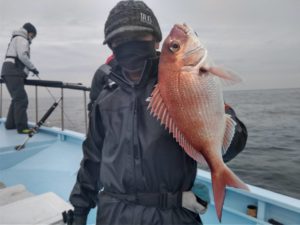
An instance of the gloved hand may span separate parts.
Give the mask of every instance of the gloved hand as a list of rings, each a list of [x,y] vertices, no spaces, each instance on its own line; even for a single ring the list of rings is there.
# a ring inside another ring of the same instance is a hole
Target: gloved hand
[[[210,199],[209,190],[207,186],[201,183],[196,182],[192,188],[191,191],[196,195],[197,201],[203,205],[208,205],[210,203]]]
[[[187,209],[195,213],[202,214],[204,214],[205,213],[207,209],[207,205],[205,206],[201,204],[197,201],[197,199],[195,195],[192,191],[182,192],[182,207]]]
[[[39,71],[35,68],[31,70],[30,70],[34,75],[38,76],[39,75]]]
[[[75,214],[77,213],[72,210],[67,211],[69,212],[64,211],[62,214],[63,218],[63,222],[68,225],[86,225],[87,221],[87,215],[81,215]]]

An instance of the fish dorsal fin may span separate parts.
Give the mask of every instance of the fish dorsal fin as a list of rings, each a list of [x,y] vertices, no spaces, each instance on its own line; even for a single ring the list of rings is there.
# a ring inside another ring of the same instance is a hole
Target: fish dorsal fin
[[[224,155],[227,151],[229,147],[234,136],[236,123],[231,117],[230,115],[226,114],[225,113],[225,117],[226,123],[225,121],[226,126],[225,129],[223,142],[222,149],[222,155]]]
[[[156,86],[152,93],[152,97],[149,104],[148,108],[153,116],[158,118],[165,127],[173,136],[179,144],[185,151],[187,154],[199,163],[205,165],[207,165],[206,161],[200,152],[199,152],[195,149],[193,147],[186,139],[177,126],[171,117],[160,93],[159,86],[160,85],[156,85]]]

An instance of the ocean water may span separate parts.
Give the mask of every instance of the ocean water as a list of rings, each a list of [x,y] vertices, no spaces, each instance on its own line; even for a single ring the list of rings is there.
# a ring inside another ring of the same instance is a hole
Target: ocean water
[[[278,89],[274,90],[261,90],[225,92],[225,99],[235,110],[239,117],[245,124],[248,130],[248,140],[245,150],[234,159],[228,163],[229,167],[247,183],[300,199],[300,89]]]
[[[227,164],[239,177],[247,183],[293,197],[300,199],[300,89],[277,89],[275,90],[226,91],[224,93],[225,101],[234,108],[238,116],[245,124],[248,130],[248,139],[246,147],[238,156]],[[85,133],[83,98],[81,97],[66,97],[64,103],[65,112],[64,117],[65,128]],[[53,102],[53,98],[39,98],[39,119],[46,112]],[[48,120],[46,126],[60,126],[61,111],[59,106]],[[30,103],[28,111],[29,120],[35,121],[35,103],[34,99],[30,99]],[[5,115],[7,111],[9,102],[6,98],[3,105]]]

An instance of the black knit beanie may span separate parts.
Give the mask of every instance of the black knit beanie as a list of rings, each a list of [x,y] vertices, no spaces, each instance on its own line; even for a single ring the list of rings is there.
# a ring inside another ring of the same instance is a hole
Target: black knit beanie
[[[25,23],[23,26],[24,29],[29,33],[34,33],[35,37],[37,33],[37,32],[36,28],[30,23]]]
[[[138,33],[140,32],[145,33],[149,32],[149,33],[153,34],[157,42],[160,42],[162,39],[162,34],[157,19],[152,11],[144,2],[140,1],[135,1],[129,0],[127,1],[120,1],[110,12],[106,22],[104,31],[105,35],[105,39],[103,44],[111,44],[111,41],[115,38],[126,33]]]

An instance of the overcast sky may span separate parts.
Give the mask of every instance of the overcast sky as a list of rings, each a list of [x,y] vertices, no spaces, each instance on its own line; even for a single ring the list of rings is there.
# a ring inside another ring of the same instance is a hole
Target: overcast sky
[[[243,82],[232,88],[239,89],[287,88],[300,87],[300,0],[294,0],[162,0],[146,0],[145,2],[152,8],[160,23],[164,39],[175,23],[187,23],[197,31],[199,37],[206,45],[210,56],[216,63],[233,70],[242,78]],[[110,54],[108,47],[102,45],[104,24],[110,10],[118,1],[112,0],[103,1],[99,0],[0,0],[0,59],[4,58],[6,50],[12,31],[19,28],[26,22],[31,22],[37,27],[38,35],[31,47],[32,61],[39,70],[41,79],[58,80],[69,82],[81,82],[89,86],[94,73]]]

